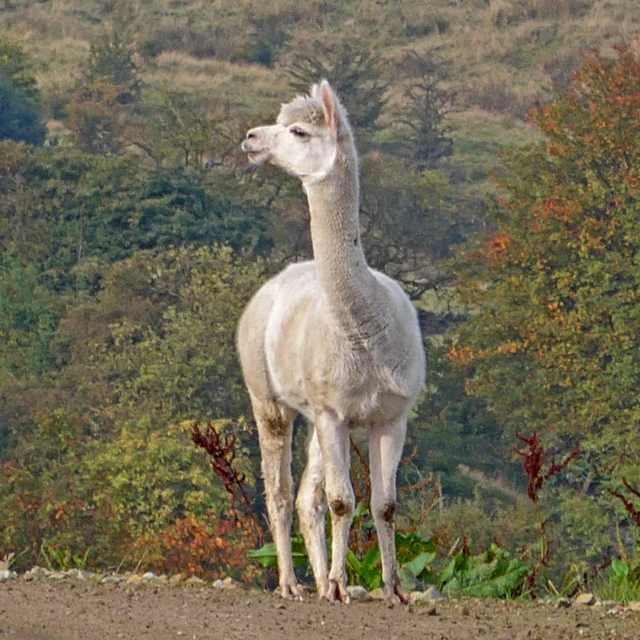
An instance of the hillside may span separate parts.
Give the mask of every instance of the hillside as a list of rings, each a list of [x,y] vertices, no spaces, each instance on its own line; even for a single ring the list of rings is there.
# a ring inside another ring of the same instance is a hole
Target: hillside
[[[287,94],[287,78],[284,72],[297,57],[314,53],[313,44],[319,41],[328,50],[348,41],[356,50],[367,48],[387,63],[388,97],[401,99],[400,76],[393,72],[407,50],[428,54],[442,65],[448,86],[455,94],[456,115],[449,120],[456,129],[456,158],[478,179],[486,174],[473,168],[486,167],[497,143],[527,139],[527,133],[517,123],[536,100],[548,99],[552,83],[566,83],[578,62],[581,51],[595,47],[606,49],[619,40],[629,40],[640,30],[640,14],[632,0],[453,0],[445,3],[433,1],[340,1],[329,5],[319,0],[296,4],[272,0],[260,2],[253,0],[156,0],[150,1],[8,0],[0,11],[0,30],[19,39],[36,62],[39,83],[54,118],[57,106],[65,102],[88,57],[90,41],[107,28],[122,31],[134,43],[145,84],[198,91],[228,101],[250,119],[265,111],[272,111]],[[387,110],[387,120],[393,117],[392,109]]]

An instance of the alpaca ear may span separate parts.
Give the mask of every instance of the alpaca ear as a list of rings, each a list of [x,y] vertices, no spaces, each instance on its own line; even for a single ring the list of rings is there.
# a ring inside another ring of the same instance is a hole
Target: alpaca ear
[[[327,125],[329,129],[332,133],[337,133],[339,120],[339,108],[337,103],[337,99],[332,89],[327,80],[323,80],[320,86],[321,98],[325,114]]]

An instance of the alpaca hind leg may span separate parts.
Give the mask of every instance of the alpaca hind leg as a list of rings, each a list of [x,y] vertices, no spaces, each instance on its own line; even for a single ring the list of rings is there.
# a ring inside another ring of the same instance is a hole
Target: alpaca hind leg
[[[324,412],[316,418],[316,429],[324,463],[325,477],[325,487],[332,523],[332,556],[328,592],[319,595],[331,601],[351,602],[346,588],[346,558],[348,546],[348,540],[355,504],[355,498],[349,475],[350,467],[350,446],[348,425],[332,413]]]
[[[291,453],[292,423],[296,413],[287,407],[281,406],[273,402],[262,402],[251,397],[258,430],[261,453],[261,462],[266,494],[266,499],[271,531],[276,547],[279,577],[279,589],[283,598],[303,599],[303,593],[298,584],[294,573],[291,546],[291,529],[293,502],[292,492]]]
[[[327,507],[325,488],[325,479],[323,459],[315,427],[310,426],[311,431],[308,446],[308,461],[300,485],[296,502],[300,525],[314,576],[319,597],[325,597],[329,590],[325,526],[325,518]]]
[[[369,442],[369,453],[371,484],[371,504],[381,552],[385,598],[389,602],[407,602],[408,598],[401,590],[397,568],[394,520],[396,501],[396,474],[401,459],[406,433],[406,415],[403,418],[384,426],[372,429]]]

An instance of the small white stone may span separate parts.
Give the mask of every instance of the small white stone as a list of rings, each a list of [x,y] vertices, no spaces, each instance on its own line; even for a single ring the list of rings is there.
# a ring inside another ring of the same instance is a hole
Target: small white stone
[[[11,570],[8,569],[1,572],[0,573],[0,581],[11,580],[9,579],[14,579],[17,577],[17,573]]]
[[[222,580],[222,587],[220,588],[227,589],[234,589],[238,587],[238,583],[229,576]]]
[[[575,601],[576,605],[591,606],[596,603],[596,598],[594,594],[590,593],[581,593],[576,597]]]
[[[43,578],[47,576],[47,570],[42,567],[38,566],[34,566],[26,572],[23,576],[25,580],[29,581],[34,579]]]
[[[212,586],[217,589],[219,589],[223,588],[223,580],[219,579],[217,579],[213,582]]]
[[[142,575],[142,579],[147,580],[152,580],[157,578],[156,574],[150,570]]]

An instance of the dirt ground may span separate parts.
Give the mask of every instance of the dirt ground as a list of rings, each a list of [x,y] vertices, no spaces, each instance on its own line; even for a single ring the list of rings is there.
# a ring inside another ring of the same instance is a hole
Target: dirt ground
[[[104,584],[78,580],[68,581],[12,579],[0,583],[0,639],[15,640],[55,640],[164,639],[259,640],[315,639],[355,640],[363,638],[381,640],[423,639],[428,640],[569,640],[584,638],[640,639],[640,613],[618,605],[588,607],[573,604],[561,608],[552,603],[467,600],[452,600],[427,604],[389,607],[380,601],[335,605],[317,601],[312,595],[304,602],[284,601],[274,594],[239,588],[225,590],[198,587],[116,583]]]

